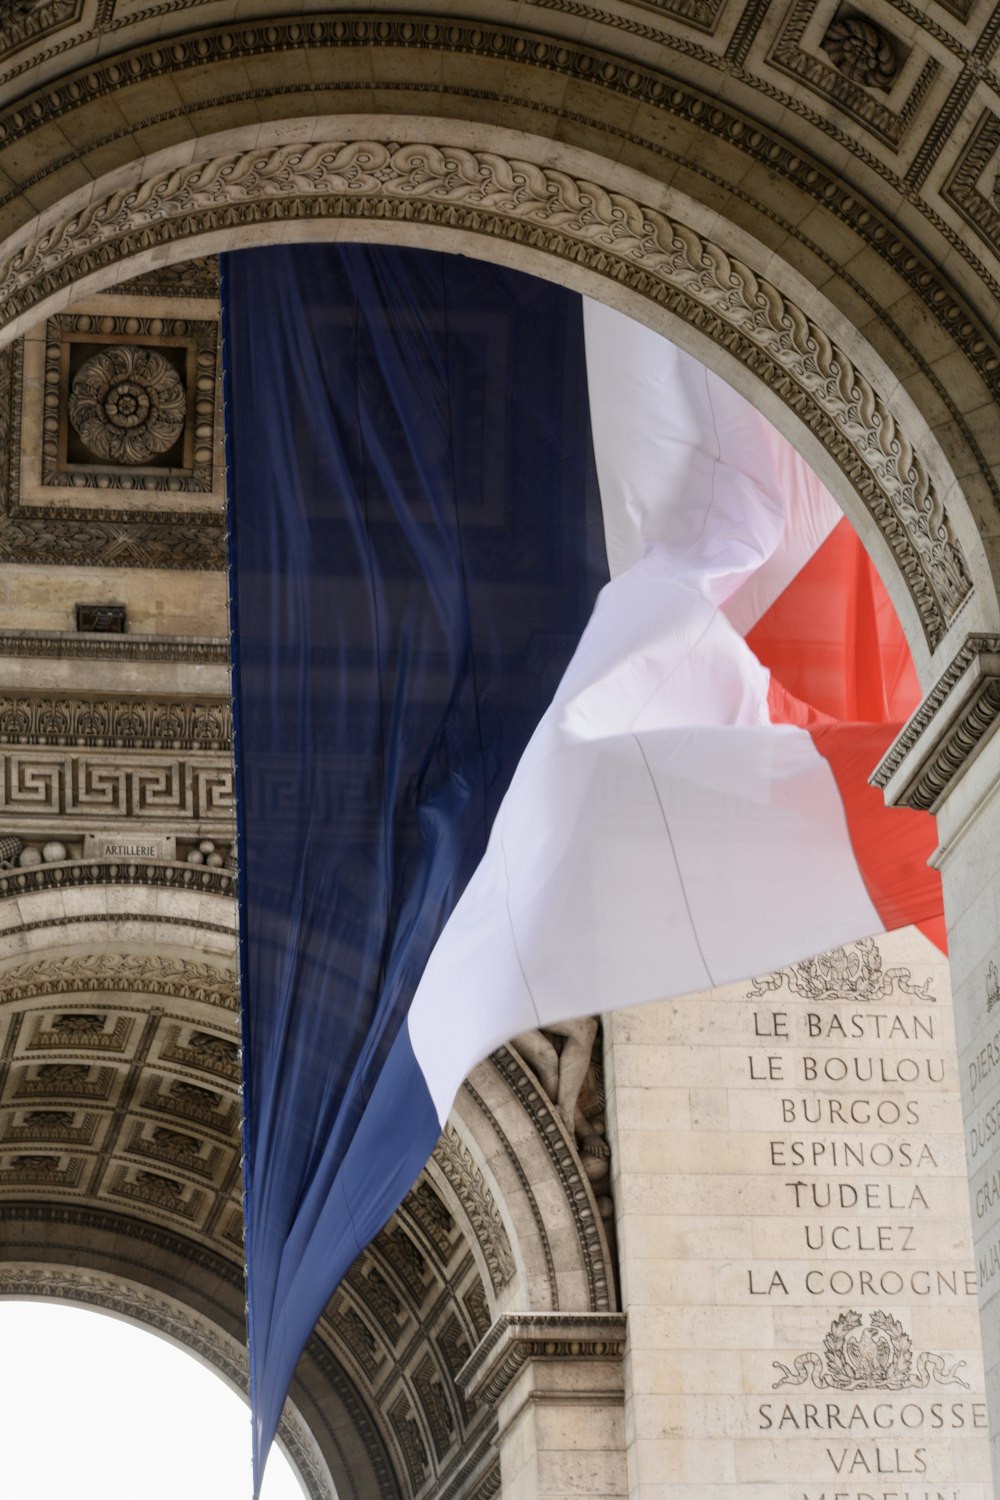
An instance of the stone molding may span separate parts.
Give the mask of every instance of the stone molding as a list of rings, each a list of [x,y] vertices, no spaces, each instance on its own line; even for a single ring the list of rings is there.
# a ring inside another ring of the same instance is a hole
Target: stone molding
[[[469,1400],[483,1400],[495,1405],[504,1395],[523,1366],[530,1360],[603,1360],[621,1364],[625,1351],[626,1318],[622,1313],[511,1314],[500,1316],[458,1373],[457,1382]]]
[[[624,194],[526,160],[438,144],[334,140],[233,152],[152,174],[140,184],[95,198],[85,207],[52,224],[0,264],[0,321],[11,321],[43,298],[104,264],[160,244],[221,228],[306,218],[393,220],[443,226],[515,241],[586,267],[668,308],[751,367],[816,433],[865,503],[897,560],[932,650],[973,591],[969,571],[944,505],[912,443],[873,386],[815,322],[768,281],[687,226]]]
[[[470,1224],[486,1264],[494,1293],[498,1293],[513,1278],[515,1267],[510,1241],[492,1195],[471,1153],[453,1126],[446,1124],[432,1158],[454,1192]]]
[[[152,1329],[181,1346],[222,1375],[233,1386],[245,1395],[248,1388],[247,1357],[242,1345],[177,1302],[158,1295],[123,1278],[104,1276],[92,1270],[26,1264],[0,1267],[0,1297],[39,1298],[71,1302],[100,1309]],[[333,1484],[317,1445],[299,1415],[286,1405],[279,1427],[279,1436],[306,1487],[311,1500],[336,1500]]]
[[[922,702],[871,776],[871,784],[883,790],[888,804],[936,812],[959,778],[967,771],[1000,721],[1000,635],[970,634],[941,677]]]
[[[235,897],[236,875],[233,871],[178,862],[115,859],[103,857],[48,865],[42,865],[0,873],[0,900],[15,899],[20,895],[88,886],[144,886]]]
[[[199,638],[89,634],[84,633],[71,635],[57,632],[0,631],[0,658],[24,658],[113,661],[123,660],[145,663],[181,663],[195,665],[230,665],[229,641],[223,638]]]
[[[571,1143],[565,1128],[554,1107],[523,1063],[514,1046],[500,1048],[490,1056],[489,1063],[503,1079],[530,1119],[560,1183],[573,1224],[588,1284],[590,1307],[595,1312],[604,1313],[613,1309],[616,1295],[609,1247],[590,1183],[585,1174],[575,1141]],[[553,1307],[558,1307],[558,1289],[553,1272]]]

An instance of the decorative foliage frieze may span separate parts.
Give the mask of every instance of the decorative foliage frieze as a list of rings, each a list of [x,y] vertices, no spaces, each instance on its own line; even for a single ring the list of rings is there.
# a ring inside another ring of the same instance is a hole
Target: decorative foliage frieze
[[[232,153],[152,176],[140,186],[97,199],[18,250],[0,268],[0,313],[12,318],[40,286],[73,281],[91,257],[184,236],[221,218],[231,225],[312,214],[329,217],[417,219],[514,239],[579,262],[668,306],[718,342],[732,347],[823,435],[880,526],[909,585],[929,643],[935,646],[973,587],[948,515],[921,460],[882,398],[843,351],[771,283],[687,226],[621,193],[524,160],[434,145],[335,141]]]
[[[238,987],[234,976],[210,964],[149,953],[128,953],[107,950],[89,954],[41,958],[0,972],[0,1002],[17,1002],[58,994],[117,993],[168,996],[218,1007],[234,1013],[238,1008]],[[88,1045],[77,1038],[71,1045]],[[112,1033],[110,1039],[112,1043],[119,1033]]]
[[[866,938],[766,976],[754,979],[746,998],[757,999],[785,988],[791,994],[812,1001],[850,1002],[871,1003],[905,994],[921,1002],[936,1002],[930,977],[920,984],[914,983],[910,968],[899,966],[883,969],[881,953],[874,938]]]
[[[486,1264],[494,1292],[498,1292],[512,1279],[515,1267],[510,1241],[492,1195],[481,1172],[464,1142],[452,1126],[447,1124],[434,1150],[433,1159],[456,1194],[468,1219]]]
[[[815,1387],[854,1391],[865,1390],[895,1391],[922,1388],[932,1385],[970,1387],[958,1372],[965,1367],[965,1360],[949,1365],[941,1354],[922,1352],[913,1359],[912,1342],[899,1321],[884,1311],[876,1310],[869,1315],[869,1326],[864,1329],[862,1315],[850,1309],[833,1321],[824,1340],[824,1358],[812,1350],[797,1356],[790,1367],[776,1360],[773,1367],[782,1374],[774,1383],[773,1389],[810,1383]]]
[[[92,748],[221,751],[232,749],[232,712],[229,700],[185,698],[154,700],[136,695],[49,694],[25,692],[16,694],[0,693],[0,744],[61,746],[74,745]]]

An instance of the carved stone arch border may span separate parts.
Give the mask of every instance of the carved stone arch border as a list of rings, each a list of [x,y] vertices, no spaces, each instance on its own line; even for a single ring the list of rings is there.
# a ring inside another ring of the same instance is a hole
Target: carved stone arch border
[[[245,1398],[248,1386],[246,1351],[234,1337],[178,1300],[153,1291],[129,1279],[74,1265],[24,1263],[0,1265],[0,1297],[65,1302],[79,1306],[97,1309],[153,1331],[212,1369],[233,1389]],[[336,1500],[336,1491],[330,1472],[316,1441],[290,1400],[286,1405],[279,1427],[278,1441],[298,1473],[311,1500]]]
[[[447,1130],[432,1159],[431,1171],[441,1172],[462,1206],[487,1274],[483,1278],[494,1319],[505,1313],[611,1313],[618,1307],[612,1259],[594,1196],[577,1151],[555,1109],[513,1045],[502,1047],[473,1071],[457,1098]]]
[[[339,237],[447,244],[449,235],[464,252],[522,264],[560,281],[587,281],[605,301],[623,301],[654,325],[667,316],[692,330],[700,344],[748,369],[813,436],[860,502],[856,514],[870,517],[902,577],[926,649],[933,653],[973,596],[973,578],[986,564],[971,569],[946,502],[953,496],[949,467],[938,449],[929,462],[927,428],[918,433],[900,417],[902,398],[879,387],[874,353],[861,370],[862,351],[853,356],[760,265],[779,275],[771,255],[755,268],[662,206],[665,197],[652,180],[628,173],[629,192],[615,184],[624,175],[599,157],[589,158],[590,175],[554,167],[552,143],[521,135],[507,151],[472,149],[467,131],[427,125],[424,140],[350,139],[343,120],[332,120],[307,139],[271,128],[248,147],[245,136],[208,138],[186,153],[166,152],[72,196],[20,232],[0,267],[0,329],[21,330],[49,309],[69,301],[74,288],[96,289],[148,264],[251,241]],[[582,152],[565,153],[578,168]]]

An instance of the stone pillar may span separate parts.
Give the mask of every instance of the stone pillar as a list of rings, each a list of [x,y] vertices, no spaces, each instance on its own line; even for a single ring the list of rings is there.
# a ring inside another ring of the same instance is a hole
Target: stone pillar
[[[930,810],[937,814],[939,845],[935,860],[943,876],[970,1190],[975,1268],[977,1273],[996,1494],[1000,1494],[1000,975],[1000,738],[994,733],[1000,714],[1000,636],[970,636],[912,719],[873,777],[891,804]]]
[[[627,1317],[625,1433],[630,1500],[986,1500],[990,1492],[986,1410],[963,1146],[963,1131],[946,962],[919,932],[859,943],[753,982],[606,1017],[606,1082],[624,1313]]]
[[[490,1401],[497,1408],[502,1500],[624,1500],[626,1492],[623,1426],[622,1356],[624,1351],[625,1319],[619,1314],[503,1314],[477,1347],[457,1378],[469,1399]]]

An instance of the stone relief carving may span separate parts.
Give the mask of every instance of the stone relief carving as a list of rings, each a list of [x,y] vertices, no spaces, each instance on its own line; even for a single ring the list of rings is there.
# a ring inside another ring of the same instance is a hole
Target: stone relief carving
[[[21,46],[28,44],[43,34],[54,30],[77,18],[82,10],[82,0],[6,0],[0,11],[0,55],[12,52]]]
[[[844,947],[839,947],[788,969],[754,979],[746,998],[755,999],[786,987],[790,993],[812,1000],[870,1002],[889,997],[898,991],[921,1001],[936,1002],[929,978],[919,984],[913,983],[911,969],[901,966],[883,970],[881,953],[875,940],[868,938]]]
[[[898,74],[899,64],[892,41],[882,29],[860,15],[844,15],[833,19],[820,44],[836,66],[846,77],[863,86],[887,91]]]
[[[208,964],[150,954],[132,954],[104,951],[80,956],[45,958],[0,972],[0,997],[5,1002],[17,1002],[48,995],[117,992],[172,996],[219,1007],[234,1012],[238,1009],[238,988],[235,976]]]
[[[113,746],[117,749],[194,749],[207,751],[230,750],[232,741],[232,710],[228,700],[180,698],[168,701],[132,696],[49,695],[26,692],[0,694],[0,743],[23,744],[74,744],[96,748]]]
[[[6,858],[0,857],[0,901],[28,890],[36,892],[70,887],[112,885],[116,886],[141,885],[154,887],[193,890],[206,894],[232,896],[235,886],[235,875],[231,869],[190,864],[160,863],[144,860],[105,856],[98,859],[89,858],[53,865],[37,864],[29,869],[15,869]],[[11,838],[10,844],[22,845],[23,840]]]
[[[430,1470],[430,1461],[418,1418],[413,1413],[410,1402],[406,1395],[402,1393],[389,1410],[389,1419],[400,1445],[414,1492],[421,1488]]]
[[[772,1388],[803,1385],[808,1381],[818,1388],[904,1390],[936,1385],[957,1385],[968,1390],[968,1382],[957,1373],[966,1366],[964,1360],[949,1366],[941,1354],[921,1352],[914,1361],[911,1340],[898,1320],[880,1309],[870,1313],[868,1328],[862,1328],[862,1315],[849,1309],[833,1321],[824,1340],[825,1359],[814,1352],[806,1352],[796,1357],[791,1368],[774,1360],[774,1368],[782,1373]]]
[[[68,419],[87,450],[97,458],[125,465],[149,465],[174,446],[184,430],[188,400],[181,380],[172,364],[158,350],[132,345],[118,345],[99,350],[84,363],[71,383],[67,404]]]
[[[15,361],[14,379],[21,382],[20,405],[24,421],[41,416],[41,478],[43,486],[202,493],[222,507],[221,472],[217,472],[215,433],[219,328],[217,319],[168,316],[169,304],[154,317],[69,312],[50,317],[45,326],[43,390],[34,391]],[[17,501],[22,463],[14,456],[11,493]],[[69,431],[73,430],[84,451],[70,452]],[[199,518],[218,524],[221,516],[209,510]],[[184,526],[184,517],[174,512],[170,520]],[[116,392],[124,392],[124,407],[120,410]],[[152,466],[138,474],[131,466]],[[135,503],[121,513],[127,518]]]
[[[453,1127],[447,1123],[433,1154],[433,1159],[456,1194],[468,1219],[485,1260],[494,1292],[499,1292],[513,1277],[515,1266],[510,1241],[492,1195],[469,1150]]]
[[[596,1047],[600,1027],[595,1017],[559,1023],[515,1037],[513,1044],[533,1069],[579,1151],[584,1170],[592,1186],[599,1211],[608,1232],[613,1218],[613,1205],[610,1195],[610,1150],[606,1138],[605,1107],[602,1060]]]
[[[307,201],[311,212],[334,216],[421,219],[519,239],[589,266],[667,304],[750,362],[750,349],[757,350],[756,368],[796,410],[824,415],[829,450],[859,491],[897,557],[932,648],[973,589],[968,568],[944,506],[915,450],[880,396],[843,351],[771,283],[688,227],[621,193],[524,160],[436,145],[334,141],[233,153],[152,176],[137,188],[119,190],[52,225],[0,265],[0,314],[9,319],[57,284],[67,284],[103,256],[183,236],[216,220],[232,225],[299,215]]]
[[[1000,1002],[1000,975],[995,961],[991,959],[988,964],[986,980],[987,1002],[987,1013],[991,1012]]]

